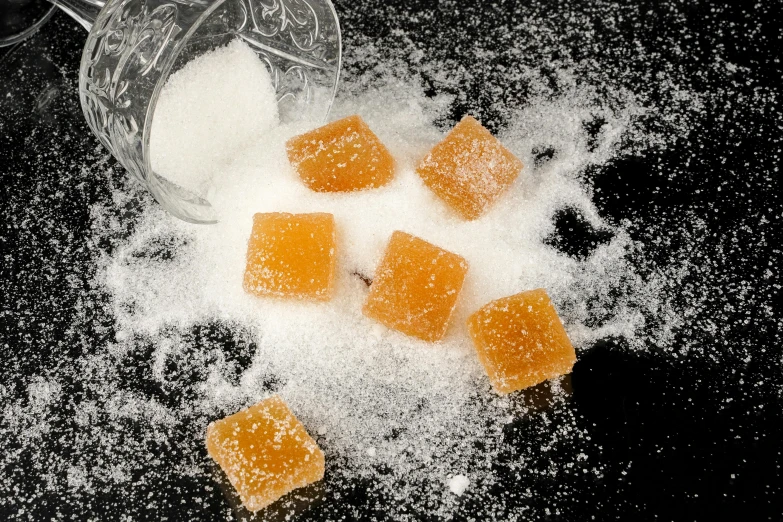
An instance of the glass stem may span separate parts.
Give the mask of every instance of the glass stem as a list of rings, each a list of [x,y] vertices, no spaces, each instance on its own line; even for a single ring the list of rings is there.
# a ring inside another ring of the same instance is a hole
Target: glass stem
[[[49,0],[75,20],[89,32],[93,24],[99,13],[105,4],[105,0]]]

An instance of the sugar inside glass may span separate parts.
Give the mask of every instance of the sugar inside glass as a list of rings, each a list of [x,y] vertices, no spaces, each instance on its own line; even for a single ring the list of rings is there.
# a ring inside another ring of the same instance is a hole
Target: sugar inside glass
[[[484,214],[511,185],[518,176],[523,166],[521,162],[472,116],[465,116],[431,151],[419,164],[417,172],[427,186],[454,210],[467,220],[473,220]]]
[[[437,341],[444,337],[464,281],[468,266],[466,260],[460,256],[438,247],[422,239],[400,231],[395,231],[392,236],[382,259],[375,273],[368,297],[363,308],[363,313],[389,327],[426,341]]]
[[[570,373],[576,360],[576,354],[557,313],[545,290],[536,289],[493,301],[486,305],[469,317],[468,322],[469,332],[480,360],[494,389],[499,393],[504,394],[535,385],[552,378]]]
[[[287,144],[287,151],[289,159],[302,180],[311,189],[318,192],[346,192],[377,188],[390,182],[394,175],[395,162],[389,151],[360,116],[354,115],[330,123],[324,126],[289,140]]]
[[[296,489],[323,479],[325,461],[323,453],[282,399],[275,395],[250,407],[210,424],[207,429],[206,443],[209,455],[218,463],[239,495],[243,505],[250,511],[257,511],[269,505],[284,495]]]
[[[246,267],[243,286],[246,291],[255,295],[328,301],[333,294],[335,263],[335,222],[332,214],[323,213],[303,214],[273,213],[259,213],[254,216],[252,230],[248,245]]]

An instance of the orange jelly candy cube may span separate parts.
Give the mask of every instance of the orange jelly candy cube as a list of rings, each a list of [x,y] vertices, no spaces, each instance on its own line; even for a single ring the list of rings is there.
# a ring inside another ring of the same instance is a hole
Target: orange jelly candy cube
[[[388,327],[427,341],[441,340],[445,334],[468,268],[467,262],[460,256],[442,249],[419,238],[400,231],[395,231],[376,272],[362,312],[367,316],[377,320]]]
[[[570,372],[576,360],[575,352],[555,309],[544,289],[536,289],[493,301],[470,316],[468,320],[469,331],[479,358],[496,392],[504,394],[538,384],[544,381]]]
[[[262,509],[293,490],[323,479],[325,461],[323,453],[279,396],[273,396],[265,400],[228,417],[211,423],[207,429],[206,442],[209,455],[220,466],[239,495],[243,505],[252,512]]]
[[[395,161],[387,149],[358,114],[334,122],[289,140],[287,144],[287,151],[289,159],[304,183],[311,189],[318,192],[348,192],[379,187],[386,184],[394,177]]]
[[[319,300],[328,300],[332,297],[335,266],[335,226],[332,214],[320,213],[308,214],[262,213],[254,215],[252,232],[248,243],[247,258],[243,287],[247,292],[260,296],[289,297]]]
[[[522,163],[473,117],[465,116],[427,156],[423,159],[418,167],[417,172],[427,186],[456,211],[466,219],[471,220],[478,218],[509,188],[522,169]]]

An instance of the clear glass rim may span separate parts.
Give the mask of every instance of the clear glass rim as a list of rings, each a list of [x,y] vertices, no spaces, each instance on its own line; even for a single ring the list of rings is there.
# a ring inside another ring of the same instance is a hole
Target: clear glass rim
[[[340,77],[342,70],[342,33],[340,24],[340,20],[338,16],[332,0],[324,0],[328,6],[335,22],[337,37],[339,44],[339,49],[337,63],[337,71],[328,106],[323,119],[320,123],[324,123],[328,118],[337,95],[337,89],[338,91]]]

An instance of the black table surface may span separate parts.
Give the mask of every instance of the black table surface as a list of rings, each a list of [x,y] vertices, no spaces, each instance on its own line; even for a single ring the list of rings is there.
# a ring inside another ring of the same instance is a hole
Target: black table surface
[[[690,267],[704,263],[705,270],[681,282],[684,301],[703,292],[715,292],[716,300],[704,300],[674,337],[690,350],[629,349],[620,339],[608,338],[581,352],[573,373],[570,405],[590,428],[589,448],[606,465],[601,478],[563,474],[556,485],[544,479],[508,484],[507,488],[529,488],[532,493],[507,504],[507,518],[561,520],[783,520],[783,411],[783,357],[780,308],[782,120],[780,104],[783,79],[783,20],[780,2],[595,2],[559,1],[474,3],[437,1],[339,0],[335,3],[343,25],[347,74],[359,74],[369,60],[353,60],[352,46],[399,46],[401,38],[425,53],[415,60],[447,60],[466,71],[457,86],[441,76],[421,74],[430,94],[455,94],[450,114],[440,123],[445,129],[467,111],[478,115],[492,131],[504,127],[507,109],[526,95],[507,88],[503,76],[520,60],[547,73],[541,56],[576,64],[575,76],[618,75],[614,82],[656,103],[673,92],[655,84],[660,72],[705,101],[699,111],[670,108],[685,117],[686,132],[663,147],[640,150],[588,173],[600,215],[614,223],[625,222],[630,234],[653,252],[660,266],[679,261],[690,251]],[[15,48],[3,50],[0,60],[0,174],[2,178],[0,297],[0,398],[24,392],[33,376],[43,375],[87,348],[100,350],[111,324],[97,303],[82,303],[96,261],[84,242],[90,237],[90,205],[110,199],[113,181],[126,175],[87,129],[78,100],[78,64],[85,33],[64,14],[57,14],[38,34]],[[222,520],[235,516],[221,492],[198,481],[146,484],[142,493],[125,486],[77,494],[65,487],[48,487],[27,455],[25,439],[6,411],[0,422],[0,484],[0,518],[26,520],[119,519]],[[353,494],[297,514],[300,520],[387,518],[385,510],[357,486]],[[560,215],[552,243],[569,255],[584,255],[595,241],[576,216]],[[452,515],[456,520],[482,520],[483,507],[494,499],[466,496]],[[519,428],[526,437],[551,428],[533,419]],[[139,505],[149,496],[189,501],[164,501],[151,513]],[[133,228],[133,206],[116,211]],[[68,453],[68,441],[59,441],[50,451]],[[45,437],[58,439],[56,425]],[[558,461],[557,451],[542,457]],[[197,507],[189,499],[204,497]]]

